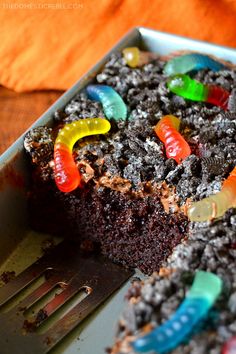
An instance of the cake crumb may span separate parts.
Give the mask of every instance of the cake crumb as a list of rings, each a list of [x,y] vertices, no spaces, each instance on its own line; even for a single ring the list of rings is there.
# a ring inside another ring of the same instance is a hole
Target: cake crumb
[[[1,281],[5,284],[9,283],[12,280],[16,277],[16,275],[15,271],[4,271],[0,276],[0,281]]]

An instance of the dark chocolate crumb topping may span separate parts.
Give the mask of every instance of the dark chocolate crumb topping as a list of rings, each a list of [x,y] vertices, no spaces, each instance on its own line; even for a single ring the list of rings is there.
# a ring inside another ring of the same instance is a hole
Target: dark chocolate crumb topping
[[[132,69],[125,66],[122,57],[118,55],[112,55],[102,72],[97,75],[97,81],[103,84],[110,85],[120,93],[129,108],[129,117],[127,122],[113,122],[111,131],[106,138],[87,139],[87,144],[78,143],[77,157],[78,161],[87,156],[89,164],[92,156],[104,161],[101,173],[108,171],[113,176],[117,175],[128,180],[132,183],[132,188],[136,190],[140,188],[140,183],[148,181],[160,182],[164,180],[176,186],[177,193],[183,203],[189,197],[198,199],[220,189],[220,180],[226,177],[231,167],[235,165],[236,159],[236,117],[233,109],[226,113],[221,111],[219,107],[188,101],[175,95],[170,94],[165,83],[166,79],[162,72],[164,63],[159,61],[148,64],[142,68]],[[159,119],[166,114],[171,114],[181,117],[181,132],[189,143],[194,154],[181,165],[170,164],[165,155],[163,145],[159,140],[153,130]],[[56,112],[55,117],[62,124],[71,122],[82,118],[104,116],[101,105],[88,99],[85,94],[81,93],[77,95],[65,108],[64,112]],[[212,72],[207,69],[196,73],[195,78],[209,84],[219,84],[230,90],[234,87],[236,76],[234,70],[225,70],[217,72]],[[197,173],[190,173],[195,163]],[[220,163],[215,163],[218,158]]]

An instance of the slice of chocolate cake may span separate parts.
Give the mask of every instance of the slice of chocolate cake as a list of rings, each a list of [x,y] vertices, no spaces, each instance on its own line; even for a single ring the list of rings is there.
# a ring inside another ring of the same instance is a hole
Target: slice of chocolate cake
[[[81,247],[99,247],[103,253],[115,261],[133,267],[137,267],[147,274],[159,269],[161,263],[186,234],[187,218],[180,212],[174,192],[174,188],[168,187],[166,183],[149,180],[143,181],[140,167],[141,159],[136,166],[135,160],[138,156],[135,149],[130,148],[126,142],[129,129],[125,124],[119,130],[115,127],[108,137],[102,138],[90,139],[89,144],[84,144],[76,149],[76,157],[84,182],[84,186],[70,193],[63,193],[58,190],[53,179],[52,159],[53,153],[53,133],[49,128],[41,127],[29,132],[25,139],[26,150],[31,151],[34,164],[32,178],[32,186],[29,199],[29,210],[33,227],[40,230],[75,238],[81,243]],[[149,165],[153,166],[156,147],[156,155],[161,154],[158,144],[150,141],[147,145],[147,151],[150,145],[149,158],[153,160]],[[122,144],[124,148],[124,155],[119,159],[114,156],[118,153],[116,147],[120,149]],[[164,169],[169,170],[171,165],[175,165],[174,161],[168,161]],[[136,133],[141,140],[142,134],[137,128]],[[129,159],[135,162],[129,164]],[[123,171],[127,168],[125,176]]]

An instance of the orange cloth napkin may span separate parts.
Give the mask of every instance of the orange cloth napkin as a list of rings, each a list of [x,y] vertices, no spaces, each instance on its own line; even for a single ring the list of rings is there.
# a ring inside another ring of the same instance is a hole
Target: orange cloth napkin
[[[141,0],[59,0],[52,0],[44,1],[28,0],[16,1],[0,0],[0,21],[1,25],[0,38],[0,84],[17,91],[23,91],[39,89],[67,89],[85,72],[104,55],[117,40],[131,28],[138,25],[145,26],[164,31],[229,46],[236,47],[236,0],[230,0],[155,0],[151,1]]]

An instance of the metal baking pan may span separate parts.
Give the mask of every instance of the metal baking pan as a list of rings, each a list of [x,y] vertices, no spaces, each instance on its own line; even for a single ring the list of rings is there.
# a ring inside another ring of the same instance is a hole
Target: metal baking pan
[[[41,254],[42,241],[50,236],[37,233],[29,228],[27,212],[27,189],[29,173],[29,162],[23,149],[23,134],[0,158],[0,272],[14,270],[17,274],[35,261]],[[156,31],[146,28],[138,27],[133,29],[119,41],[103,59],[99,62],[70,89],[57,100],[30,128],[42,125],[53,125],[52,116],[54,111],[62,108],[81,90],[86,86],[99,71],[107,60],[108,56],[113,52],[119,51],[128,46],[137,46],[142,49],[155,52],[164,55],[177,50],[192,50],[211,54],[236,63],[236,51],[232,49],[207,43]],[[71,333],[53,352],[62,353],[104,354],[104,349],[112,344],[115,331],[115,324],[124,304],[124,295],[129,285],[129,282],[124,286],[78,328]]]

